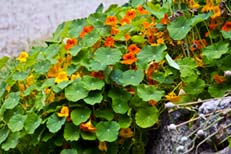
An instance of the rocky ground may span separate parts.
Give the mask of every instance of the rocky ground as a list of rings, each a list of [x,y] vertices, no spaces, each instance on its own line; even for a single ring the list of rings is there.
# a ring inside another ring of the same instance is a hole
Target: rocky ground
[[[49,38],[54,31],[57,26],[64,21],[78,18],[87,17],[91,13],[93,13],[100,4],[103,3],[106,9],[110,4],[116,4],[121,5],[129,1],[127,0],[65,0],[19,0],[0,0],[0,7],[1,5],[0,14],[0,57],[7,56],[17,56],[20,51],[25,50],[29,50],[31,43],[35,40],[41,40]]]

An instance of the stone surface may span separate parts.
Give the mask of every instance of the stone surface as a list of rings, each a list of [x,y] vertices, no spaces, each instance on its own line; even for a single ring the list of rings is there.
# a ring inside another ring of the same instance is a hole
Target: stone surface
[[[5,56],[17,56],[20,51],[25,50],[29,50],[31,43],[35,40],[41,40],[49,38],[59,24],[65,21],[78,18],[87,17],[91,13],[93,13],[100,4],[103,3],[106,9],[110,4],[116,4],[121,5],[129,1],[127,0],[0,0],[0,7],[1,5],[0,14],[0,57]]]
[[[189,108],[182,108],[178,107],[176,110],[169,112],[163,114],[160,118],[160,126],[158,130],[150,132],[150,141],[148,147],[152,147],[149,149],[147,148],[147,154],[205,154],[231,154],[231,150],[227,147],[228,145],[227,136],[231,136],[231,118],[230,114],[231,108],[231,96],[227,96],[227,97],[205,100],[198,103],[199,105],[194,107],[193,110],[189,110]],[[176,126],[176,130],[168,129],[171,124]]]

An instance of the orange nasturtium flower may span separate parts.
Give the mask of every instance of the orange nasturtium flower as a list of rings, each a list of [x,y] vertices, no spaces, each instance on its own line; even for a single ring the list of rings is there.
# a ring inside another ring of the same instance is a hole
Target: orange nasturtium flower
[[[137,57],[136,59],[135,54],[131,53],[127,53],[123,55],[123,61],[122,59],[121,63],[124,64],[130,65],[136,62],[137,61]]]
[[[190,0],[189,3],[189,7],[192,9],[197,9],[201,6],[193,0]]]
[[[87,26],[83,27],[83,29],[80,34],[80,38],[82,38],[87,34],[91,32],[94,28],[92,25]]]
[[[169,93],[167,93],[169,94],[164,97],[169,101],[174,102],[174,103],[180,101],[181,97],[176,95],[173,91]]]
[[[131,138],[134,134],[132,130],[130,129],[132,128],[121,128],[119,132],[119,136],[122,138]]]
[[[59,62],[57,63],[51,67],[48,71],[48,75],[47,73],[48,78],[52,78],[56,77],[61,70],[62,70],[61,65],[61,63]]]
[[[231,21],[227,21],[222,27],[222,30],[227,32],[231,30]]]
[[[218,84],[221,84],[225,82],[226,80],[227,79],[223,76],[221,76],[217,74],[216,73],[213,77],[214,81]]]
[[[125,18],[128,18],[130,20],[134,19],[136,16],[136,11],[133,9],[129,10],[126,12]]]
[[[107,151],[107,146],[106,142],[99,142],[98,149],[101,151]]]
[[[65,39],[64,40],[65,46],[63,47],[67,50],[68,50],[77,44],[78,42],[76,38],[67,38]]]
[[[140,6],[137,7],[138,13],[141,14],[148,14],[149,12],[143,8],[144,7],[140,5]]]
[[[21,61],[19,62],[21,63],[26,62],[29,55],[28,54],[26,51],[22,51],[24,52],[21,52],[19,56],[18,55],[17,60]]]
[[[161,24],[166,25],[169,23],[168,15],[166,14],[164,14],[164,18],[160,21]]]
[[[128,50],[129,52],[135,54],[139,53],[141,49],[140,48],[135,45],[137,44],[131,44],[130,46],[129,44]]]
[[[219,6],[214,6],[213,9],[214,14],[210,17],[213,19],[214,19],[220,16],[221,16],[221,11]]]
[[[114,35],[118,34],[119,30],[116,26],[113,26],[111,30],[111,34]]]
[[[203,12],[207,12],[213,10],[214,5],[213,0],[206,0],[206,6],[205,4],[201,11]]]
[[[114,45],[114,39],[111,37],[107,37],[104,43],[105,46],[108,47],[113,47]]]
[[[105,25],[115,26],[117,23],[117,17],[115,16],[107,16],[105,23]]]
[[[132,21],[128,18],[125,17],[121,19],[120,22],[121,25],[125,25],[130,23]]]
[[[62,106],[61,111],[57,114],[59,118],[60,117],[66,117],[66,119],[69,115],[69,108],[66,106]]]
[[[66,72],[65,71],[61,71],[61,73],[60,71],[55,79],[55,83],[60,83],[60,82],[69,80]]]
[[[81,123],[79,127],[80,127],[80,129],[87,132],[91,132],[92,133],[96,131],[96,129],[92,124],[90,119],[89,121],[88,121],[85,123]]]

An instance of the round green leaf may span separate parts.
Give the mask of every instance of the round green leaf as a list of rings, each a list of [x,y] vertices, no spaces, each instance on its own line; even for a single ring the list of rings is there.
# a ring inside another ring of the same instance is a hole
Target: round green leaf
[[[59,48],[59,44],[52,44],[48,46],[44,52],[44,54],[48,57],[45,57],[49,60],[50,60],[58,53],[60,46]]]
[[[105,65],[111,65],[116,63],[120,61],[122,53],[117,49],[115,48],[108,48],[102,47],[96,50],[94,59],[99,62]]]
[[[88,65],[87,66],[88,70],[91,71],[101,71],[106,69],[107,65],[104,64],[97,61],[93,59],[94,60],[90,60],[90,64]]]
[[[13,149],[14,148],[18,145],[19,141],[20,134],[18,133],[20,132],[14,132],[16,133],[11,133],[8,137],[6,141],[2,144],[2,149],[6,151],[10,150],[8,149]]]
[[[78,154],[77,150],[75,149],[63,149],[60,154]]]
[[[10,130],[5,127],[4,127],[0,129],[0,135],[1,133],[0,138],[0,144],[5,141],[8,136],[10,131],[8,131]]]
[[[52,114],[48,119],[47,124],[46,122],[47,127],[51,133],[55,133],[59,131],[64,123],[65,123],[66,119],[67,118],[61,118],[57,117],[56,113]]]
[[[155,86],[151,85],[148,85],[142,84],[138,86],[137,91],[138,96],[144,101],[149,101],[151,100],[160,101],[163,95],[164,95],[164,91],[157,90]]]
[[[184,89],[187,94],[196,95],[201,94],[199,93],[203,92],[204,89],[206,85],[205,84],[204,80],[200,79],[196,79],[198,80],[193,81],[195,82],[185,83]]]
[[[147,128],[152,126],[158,121],[159,113],[158,109],[155,107],[147,106],[149,107],[140,108],[135,115],[136,124],[140,127],[143,128]]]
[[[80,136],[79,132],[79,128],[78,128],[74,125],[71,123],[67,123],[65,124],[64,133],[64,137],[66,141],[78,141],[78,140]]]
[[[13,80],[16,80],[14,81],[19,80],[20,81],[25,80],[28,75],[28,73],[26,72],[15,72],[13,75]]]
[[[116,98],[118,99],[112,99],[112,107],[113,111],[117,113],[124,114],[128,111],[129,107],[127,101],[128,100],[122,99]]]
[[[83,122],[87,121],[89,118],[91,114],[91,110],[87,108],[76,108],[78,109],[74,109],[71,113],[71,118],[74,124],[77,126]]]
[[[3,104],[6,110],[7,109],[12,109],[17,105],[19,104],[20,96],[20,92],[13,92],[9,94],[7,99],[5,100]]]
[[[94,45],[100,38],[100,35],[96,32],[98,31],[94,30],[93,31],[84,36],[82,40],[79,42],[80,46],[85,47],[90,47]]]
[[[104,110],[100,109],[96,109],[98,110],[94,110],[94,113],[95,117],[100,118],[107,119],[105,120],[111,121],[114,117],[114,112],[110,109],[102,109]]]
[[[78,81],[74,80],[77,81],[72,83],[72,84],[65,88],[65,95],[68,100],[71,101],[75,102],[84,98],[87,96],[89,91],[83,87],[83,84]]]
[[[165,58],[165,53],[163,52],[167,49],[166,45],[162,45],[162,44],[158,46],[150,46],[148,45],[143,47],[141,51],[137,55],[138,60],[138,64],[139,64],[145,68],[146,68],[146,66],[149,62],[154,61],[159,62]]]
[[[116,140],[118,136],[118,132],[120,128],[120,126],[117,122],[113,121],[110,121],[106,122],[103,121],[99,122],[96,126],[96,135],[99,140],[102,141],[112,142]]]
[[[120,126],[120,128],[127,128],[131,125],[132,121],[132,118],[124,114],[122,116],[121,114],[118,120],[118,122]]]
[[[191,29],[192,28],[191,24],[191,19],[188,19],[184,16],[182,16],[177,18],[171,22],[170,23],[167,27],[170,37],[175,40],[180,40],[186,37],[186,36]]]
[[[135,35],[131,37],[131,40],[135,43],[143,43],[147,40],[146,39],[145,40],[143,36]]]
[[[207,57],[210,61],[214,59],[219,59],[221,56],[229,51],[229,43],[226,43],[222,41],[221,41],[219,42],[218,42],[204,48],[203,47],[202,54],[202,55]]]
[[[89,76],[84,76],[82,79],[82,83],[84,84],[84,88],[85,88],[90,91],[91,90],[100,90],[104,87],[104,83],[103,80]]]
[[[27,117],[26,115],[16,114],[14,114],[10,119],[8,123],[8,126],[12,132],[14,132],[22,130],[24,126],[24,123]]]
[[[202,22],[208,19],[212,14],[212,12],[208,12],[210,13],[199,14],[194,16],[191,20],[191,25],[194,26],[198,23]]]
[[[166,56],[165,57],[169,65],[170,66],[178,70],[180,70],[180,68],[178,64],[168,55],[170,54],[166,54]]]
[[[51,63],[49,61],[45,60],[40,62],[39,62],[35,64],[34,69],[36,73],[42,74],[48,72],[49,67],[50,69]]]
[[[224,38],[227,39],[231,40],[231,31],[230,30],[227,32],[222,30],[221,32]]]
[[[80,133],[82,138],[85,140],[91,140],[92,141],[96,140],[96,136],[95,133],[93,133],[81,131]]]
[[[92,91],[88,94],[88,98],[87,96],[84,100],[87,104],[94,105],[97,103],[101,103],[101,102],[103,98],[102,93],[97,91]]]
[[[24,127],[28,134],[33,134],[36,129],[37,128],[39,127],[42,121],[42,120],[37,114],[33,113],[28,115],[26,121],[25,119]]]
[[[121,82],[123,86],[132,85],[136,86],[143,80],[144,76],[144,74],[142,70],[130,70],[123,72],[121,77],[119,81]]]

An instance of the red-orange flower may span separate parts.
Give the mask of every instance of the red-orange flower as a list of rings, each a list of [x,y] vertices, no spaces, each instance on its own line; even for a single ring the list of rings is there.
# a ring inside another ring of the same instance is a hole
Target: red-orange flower
[[[114,45],[114,39],[111,37],[107,37],[104,43],[105,46],[108,47],[113,47]]]
[[[223,76],[221,76],[217,74],[216,73],[213,77],[214,81],[218,84],[221,84],[225,82],[226,80],[227,79]]]
[[[127,41],[131,38],[129,34],[127,34],[129,33],[125,34],[125,41]]]
[[[100,72],[94,72],[94,70],[91,74],[93,77],[98,78],[103,80],[104,78],[104,77],[103,73],[99,71]]]
[[[81,32],[80,34],[80,38],[82,38],[87,34],[93,30],[95,28],[91,25],[89,26],[85,26]]]
[[[200,39],[202,40],[195,40],[193,41],[191,46],[190,49],[192,51],[200,50],[200,49],[204,48],[207,44],[206,40],[204,39]]]
[[[114,35],[118,34],[119,30],[116,26],[113,26],[111,30],[111,34]]]
[[[134,63],[138,60],[137,59],[133,53],[127,53],[123,55],[123,60],[120,62],[123,64],[128,64],[129,65]]]
[[[227,21],[222,27],[222,30],[227,32],[231,30],[231,21]]]
[[[105,25],[109,25],[112,26],[116,25],[117,21],[117,17],[115,16],[109,16],[106,18]]]
[[[169,22],[168,15],[166,14],[164,14],[164,18],[159,22],[162,24],[167,25]]]
[[[130,19],[125,17],[126,18],[122,18],[120,21],[121,26],[122,25],[129,24],[131,22]]]
[[[65,44],[64,48],[67,50],[68,50],[74,46],[78,43],[78,40],[75,38],[70,38],[68,39],[64,42]]]
[[[135,54],[139,53],[141,49],[136,46],[136,44],[132,44],[128,47],[128,51],[131,53]]]
[[[81,130],[88,132],[94,133],[96,130],[96,129],[92,124],[90,119],[89,121],[85,123],[81,123],[79,127],[80,127]]]
[[[127,18],[131,20],[135,18],[136,16],[136,11],[133,9],[129,10],[126,12],[125,18]]]
[[[141,14],[148,14],[149,12],[143,8],[144,7],[140,5],[140,6],[137,7],[138,13]]]

